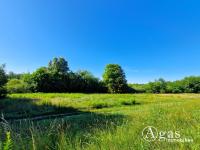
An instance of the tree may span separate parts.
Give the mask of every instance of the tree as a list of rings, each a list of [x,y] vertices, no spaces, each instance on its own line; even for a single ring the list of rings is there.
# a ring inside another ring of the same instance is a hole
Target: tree
[[[51,80],[51,90],[54,92],[68,92],[70,90],[69,83],[69,70],[68,63],[64,58],[60,57],[59,58],[55,57],[54,59],[49,62],[48,67],[48,69],[47,67]]]
[[[166,93],[167,91],[167,83],[164,79],[160,78],[161,79],[156,80],[153,82],[149,82],[148,85],[148,90],[147,91],[151,93]]]
[[[46,67],[42,67],[38,69],[34,72],[33,71],[32,77],[33,83],[34,81],[35,88],[35,92],[50,92],[52,87],[51,84],[52,86],[51,82],[50,75],[47,68]]]
[[[58,58],[54,57],[56,58],[52,58],[54,59],[50,61],[48,65],[48,69],[51,73],[56,74],[66,74],[69,70],[68,63],[65,59],[61,57]]]
[[[8,80],[13,79],[20,79],[23,74],[17,74],[11,71],[12,72],[9,72],[7,76]]]
[[[105,69],[105,71],[103,75],[103,80],[105,83],[107,87],[109,92],[112,93],[123,93],[127,92],[127,88],[128,88],[127,82],[124,71],[123,70],[118,64],[108,64]]]
[[[167,93],[184,93],[184,84],[183,80],[176,80],[178,81],[168,82],[167,83]]]
[[[93,74],[88,71],[84,71],[86,70],[82,71],[78,71],[77,75],[81,77],[82,84],[81,88],[82,86],[83,88],[82,92],[90,93],[99,92],[104,92],[105,90],[105,88],[98,78],[96,78]]]
[[[183,80],[183,86],[186,93],[200,93],[200,77],[196,76],[198,77],[194,76],[189,76],[191,77],[185,77]]]
[[[68,75],[69,79],[69,92],[83,92],[84,90],[83,80],[79,74],[77,73],[75,73],[71,71],[71,73],[70,71]]]
[[[7,92],[5,86],[5,85],[7,82],[7,77],[5,71],[5,65],[1,65],[0,68],[0,98],[1,98],[5,97]]]
[[[36,83],[33,78],[33,75],[30,73],[24,73],[21,78],[21,79],[26,85],[26,92],[35,92],[36,90]]]

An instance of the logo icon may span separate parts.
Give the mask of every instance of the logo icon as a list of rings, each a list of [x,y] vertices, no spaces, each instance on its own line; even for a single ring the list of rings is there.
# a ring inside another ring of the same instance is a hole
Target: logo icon
[[[148,126],[144,128],[142,132],[142,135],[143,139],[149,142],[154,141],[156,140],[158,136],[158,132],[156,128],[152,126]]]

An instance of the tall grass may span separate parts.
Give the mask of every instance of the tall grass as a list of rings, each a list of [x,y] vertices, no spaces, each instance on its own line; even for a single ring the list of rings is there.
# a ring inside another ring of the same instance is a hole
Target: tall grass
[[[158,149],[194,149],[198,150],[200,147],[200,135],[199,130],[200,126],[200,95],[196,94],[164,95],[140,94],[136,95],[120,94],[117,95],[107,94],[28,94],[19,94],[15,95],[10,95],[10,100],[14,101],[18,99],[37,100],[27,104],[34,110],[37,108],[43,108],[44,103],[49,102],[51,107],[60,105],[67,108],[71,107],[82,112],[88,112],[73,116],[67,116],[55,119],[48,119],[37,121],[21,120],[23,121],[9,121],[9,127],[6,132],[11,133],[10,140],[2,137],[1,143],[3,142],[10,141],[12,149],[18,150],[25,149],[41,150],[48,149],[71,150],[77,149],[78,150],[84,149],[93,150],[100,149],[125,150],[131,149],[135,150]],[[170,131],[168,130],[181,131],[181,136],[194,139],[192,143],[170,142],[158,142],[160,141],[148,142],[142,138],[142,131],[145,127],[150,125],[155,127],[159,130]],[[2,127],[0,133],[5,135]],[[5,105],[3,110],[7,110]],[[98,105],[102,107],[94,107]],[[10,113],[9,111],[3,113]],[[4,101],[10,101],[8,99]],[[31,107],[34,104],[34,108]],[[138,103],[141,105],[136,105]]]

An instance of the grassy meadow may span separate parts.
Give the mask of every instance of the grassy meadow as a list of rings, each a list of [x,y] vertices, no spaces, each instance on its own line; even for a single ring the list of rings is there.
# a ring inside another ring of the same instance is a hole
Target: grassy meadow
[[[66,150],[79,150],[83,149],[94,150],[124,150],[128,149],[137,150],[167,149],[196,150],[200,149],[200,94],[61,94],[51,93],[47,94],[39,93],[33,94],[10,94],[7,98],[0,100],[0,110],[2,115],[0,133],[1,137],[0,148],[3,146],[9,149],[20,150],[47,150],[51,149]],[[175,142],[157,141],[149,142],[144,140],[142,136],[142,131],[147,126],[153,126],[162,131],[180,131],[182,139],[184,137],[193,139],[193,142]]]

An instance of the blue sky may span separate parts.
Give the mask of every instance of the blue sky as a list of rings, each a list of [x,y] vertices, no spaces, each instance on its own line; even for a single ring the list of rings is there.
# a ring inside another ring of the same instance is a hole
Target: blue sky
[[[163,1],[161,0],[129,0],[55,0],[0,0],[0,63],[6,63],[7,67],[7,71],[22,72],[32,71],[41,66],[46,66],[49,60],[56,56],[64,56],[69,62],[70,69],[74,71],[81,69],[85,69],[90,71],[96,76],[101,77],[106,64],[111,63],[117,63],[121,65],[125,71],[128,81],[140,83],[148,82],[160,77],[163,77],[168,80],[174,80],[183,78],[184,76],[195,75],[200,75],[200,2],[196,1],[172,0]]]

